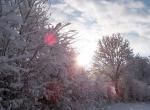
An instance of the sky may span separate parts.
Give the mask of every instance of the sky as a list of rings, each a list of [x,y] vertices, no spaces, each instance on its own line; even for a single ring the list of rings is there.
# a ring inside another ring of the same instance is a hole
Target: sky
[[[97,43],[98,39],[100,39],[104,36],[108,35],[112,35],[114,33],[121,33],[122,37],[129,40],[130,41],[130,45],[136,55],[138,53],[143,56],[149,56],[150,54],[150,0],[49,0],[50,2],[51,9],[52,13],[51,20],[55,23],[60,22],[64,22],[64,23],[68,22],[73,23],[68,27],[71,29],[77,30],[79,32],[77,36],[77,40],[75,44],[74,45],[77,49],[80,54],[80,57],[89,59],[93,56],[94,52],[93,52],[96,48]]]

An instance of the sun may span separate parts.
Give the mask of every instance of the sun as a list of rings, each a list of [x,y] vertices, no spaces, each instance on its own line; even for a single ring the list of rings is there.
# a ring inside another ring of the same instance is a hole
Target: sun
[[[80,66],[84,66],[85,67],[90,65],[91,58],[90,55],[86,54],[88,53],[82,53],[84,54],[80,54],[77,58],[77,64]]]
[[[77,65],[82,67],[89,68],[90,68],[92,64],[92,60],[95,53],[96,45],[94,42],[83,42],[83,41],[79,43],[78,46],[79,46],[77,50],[78,54],[79,53],[76,59],[76,61]]]

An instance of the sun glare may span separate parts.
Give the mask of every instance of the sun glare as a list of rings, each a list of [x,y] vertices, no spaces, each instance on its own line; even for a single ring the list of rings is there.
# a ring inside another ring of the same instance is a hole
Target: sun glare
[[[80,54],[77,58],[77,64],[80,66],[84,66],[85,67],[90,65],[90,63],[91,57],[85,53],[84,54]]]
[[[89,45],[89,44],[79,49],[78,52],[80,53],[77,58],[77,65],[87,68],[89,68],[91,65],[92,58],[94,54],[95,49],[96,47],[94,43],[92,44]]]

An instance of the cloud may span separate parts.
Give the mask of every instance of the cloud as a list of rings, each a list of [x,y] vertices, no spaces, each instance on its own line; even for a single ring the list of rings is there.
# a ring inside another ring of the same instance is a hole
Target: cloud
[[[149,52],[148,47],[150,47],[150,35],[149,37],[150,32],[149,27],[150,29],[150,7],[147,6],[145,2],[138,0],[119,0],[121,1],[115,0],[66,0],[62,0],[64,1],[51,6],[55,9],[55,11],[54,15],[52,15],[55,19],[56,21],[67,22],[71,22],[72,24],[71,28],[73,28],[79,31],[79,40],[76,45],[78,49],[78,44],[82,45],[83,40],[85,42],[83,47],[85,50],[87,45],[91,44],[91,46],[95,46],[96,41],[105,35],[109,35],[113,33],[122,33],[123,37],[129,39],[132,45],[131,45],[135,52],[138,53],[138,52],[142,54],[143,55],[150,55],[150,50]]]

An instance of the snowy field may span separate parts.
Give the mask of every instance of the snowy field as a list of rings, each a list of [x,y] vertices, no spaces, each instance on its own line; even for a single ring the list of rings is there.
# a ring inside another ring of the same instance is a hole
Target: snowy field
[[[117,103],[119,104],[115,104],[107,107],[106,110],[150,110],[150,102],[149,104],[143,103],[129,103],[131,104]]]

